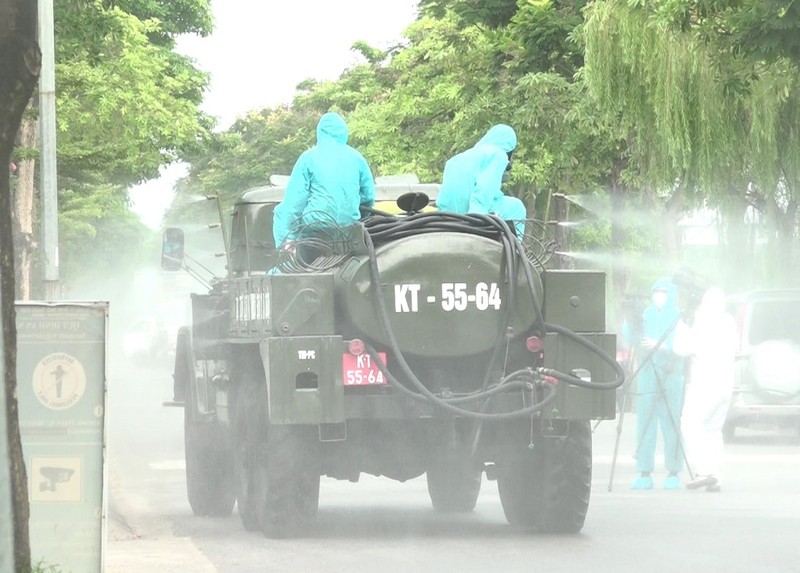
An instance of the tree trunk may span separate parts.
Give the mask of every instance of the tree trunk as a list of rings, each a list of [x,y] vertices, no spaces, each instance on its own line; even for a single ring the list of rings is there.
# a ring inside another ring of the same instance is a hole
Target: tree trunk
[[[721,269],[722,284],[728,285],[729,290],[746,290],[754,286],[753,278],[756,264],[755,247],[755,222],[746,222],[746,216],[748,205],[742,198],[743,194],[733,189],[729,197],[721,205],[721,212],[723,216],[723,221],[718,248],[722,262]]]
[[[35,160],[30,157],[19,162],[19,166],[16,193],[14,198],[15,244],[14,242],[17,263],[17,297],[23,300],[30,300],[31,294],[33,255],[36,245],[34,231],[35,209]],[[22,121],[19,134],[19,148],[26,150],[34,150],[37,145],[38,121],[32,117],[25,116]]]
[[[676,269],[679,265],[681,260],[682,232],[678,225],[679,222],[684,213],[684,188],[678,188],[672,195],[665,206],[663,215],[661,218],[661,232],[662,244],[666,257],[666,268],[672,270]]]
[[[3,361],[4,381],[3,387],[6,397],[9,450],[9,466],[13,497],[14,535],[14,561],[18,571],[27,571],[31,565],[28,529],[29,510],[26,473],[20,438],[16,393],[16,365],[15,274],[9,164],[13,147],[24,110],[31,96],[40,71],[41,54],[36,41],[38,4],[36,0],[7,0],[0,3],[0,303],[2,307],[2,332],[4,343]],[[0,471],[6,471],[4,465]]]
[[[624,314],[623,304],[625,300],[630,276],[630,272],[624,253],[627,232],[624,215],[626,211],[626,197],[627,187],[621,179],[621,175],[626,165],[626,160],[620,157],[615,163],[610,176],[609,189],[612,214],[611,218],[610,249],[612,257],[611,270],[611,279],[614,315],[618,327]]]
[[[794,201],[789,201],[784,211],[773,199],[768,202],[768,222],[773,229],[769,236],[767,252],[765,256],[767,261],[766,278],[767,283],[770,287],[778,288],[791,286],[791,273],[793,265],[793,258],[795,235],[795,224],[798,207]]]

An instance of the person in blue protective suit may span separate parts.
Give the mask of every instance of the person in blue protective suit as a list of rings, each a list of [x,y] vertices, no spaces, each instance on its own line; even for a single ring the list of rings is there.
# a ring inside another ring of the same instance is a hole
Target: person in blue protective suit
[[[349,130],[343,118],[337,113],[330,112],[323,115],[317,124],[317,144],[300,156],[294,166],[286,188],[283,200],[274,210],[273,223],[273,235],[276,247],[280,247],[286,240],[294,240],[297,228],[303,225],[313,224],[346,226],[354,223],[360,219],[360,206],[372,207],[375,199],[375,186],[373,177],[365,158],[355,149],[347,145]]]
[[[458,213],[495,214],[506,221],[514,221],[517,234],[520,239],[524,233],[526,210],[524,204],[517,198],[505,196],[501,189],[504,172],[510,167],[511,156],[517,144],[516,134],[509,125],[499,124],[492,127],[475,146],[449,159],[445,166],[442,183],[437,199],[437,205],[440,210]]]
[[[651,291],[651,304],[643,311],[641,348],[640,355],[642,362],[638,378],[637,401],[637,434],[636,467],[639,475],[632,484],[632,489],[652,489],[657,432],[660,426],[664,441],[664,462],[668,475],[662,484],[665,489],[677,489],[681,487],[679,475],[683,467],[684,455],[680,431],[680,422],[684,383],[684,360],[673,351],[673,340],[681,315],[677,302],[677,288],[668,277],[655,282]]]

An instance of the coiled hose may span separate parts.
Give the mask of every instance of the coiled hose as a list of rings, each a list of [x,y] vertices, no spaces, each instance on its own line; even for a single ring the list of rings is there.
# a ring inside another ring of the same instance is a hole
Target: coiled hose
[[[394,377],[378,358],[375,349],[368,345],[367,350],[391,385],[413,400],[430,402],[447,411],[469,418],[481,420],[504,420],[528,417],[543,410],[555,400],[556,394],[555,386],[544,381],[548,377],[581,387],[595,389],[614,389],[624,384],[624,372],[618,363],[598,346],[566,328],[546,323],[543,317],[530,266],[522,251],[522,246],[505,221],[493,215],[459,214],[441,212],[416,214],[402,219],[383,216],[370,217],[362,223],[367,231],[364,235],[369,258],[370,275],[373,286],[375,308],[394,356],[403,372],[416,390],[412,390]],[[469,394],[445,398],[432,393],[417,377],[407,363],[391,326],[378,268],[374,243],[385,243],[426,232],[462,232],[498,240],[502,243],[509,294],[500,331],[480,390]],[[561,334],[582,345],[613,368],[617,377],[611,382],[592,382],[551,369],[540,368],[519,370],[503,377],[494,385],[490,384],[491,374],[505,338],[510,337],[511,312],[515,307],[516,286],[520,266],[524,273],[536,314],[536,328],[540,336],[550,331]],[[490,398],[501,392],[511,391],[515,389],[545,394],[538,402],[516,411],[503,413],[487,413]],[[468,410],[455,404],[484,401],[479,411]]]

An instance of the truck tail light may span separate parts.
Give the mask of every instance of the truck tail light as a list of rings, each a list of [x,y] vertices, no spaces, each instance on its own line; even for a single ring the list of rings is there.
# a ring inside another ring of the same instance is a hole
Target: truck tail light
[[[541,353],[543,346],[543,342],[541,338],[537,336],[531,336],[526,339],[526,347],[529,352],[534,353]]]
[[[355,356],[359,356],[365,352],[365,344],[362,340],[358,339],[354,339],[348,342],[348,349],[349,353]]]

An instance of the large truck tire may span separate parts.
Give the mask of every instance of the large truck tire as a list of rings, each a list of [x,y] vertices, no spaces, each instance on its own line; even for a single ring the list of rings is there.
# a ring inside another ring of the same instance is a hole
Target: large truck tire
[[[254,461],[253,456],[257,436],[253,435],[256,406],[254,385],[242,380],[242,384],[237,392],[233,417],[233,432],[234,464],[236,487],[236,505],[242,523],[247,531],[260,531],[260,526],[257,513],[254,483]]]
[[[216,421],[197,420],[190,403],[184,407],[185,417],[185,452],[187,491],[190,505],[194,514],[200,516],[230,516],[235,502],[235,495],[232,454],[225,443],[224,431]]]
[[[318,509],[321,468],[321,451],[318,426],[312,425],[269,425],[266,412],[266,388],[258,385],[256,413],[253,430],[258,438],[254,441],[251,453],[253,464],[253,501],[260,528],[266,537],[281,538],[298,536],[302,534],[309,521],[315,517]]]
[[[427,470],[427,485],[433,508],[437,511],[454,513],[459,512],[467,513],[474,510],[480,492],[482,477],[482,469],[472,464],[468,457],[460,458],[434,462]]]
[[[543,533],[577,533],[584,525],[590,497],[592,466],[592,445],[590,422],[573,420],[568,422],[567,435],[562,437],[541,437],[535,441],[533,450],[522,451],[516,456],[498,465],[498,488],[502,505],[506,518],[511,525],[534,528]]]
[[[184,328],[179,335],[174,372],[176,395],[184,398],[184,437],[187,490],[189,502],[194,514],[200,516],[229,516],[232,512],[235,501],[235,495],[232,453],[226,429],[214,418],[201,417],[196,410],[196,402],[194,394],[194,376],[191,340],[188,330]]]

